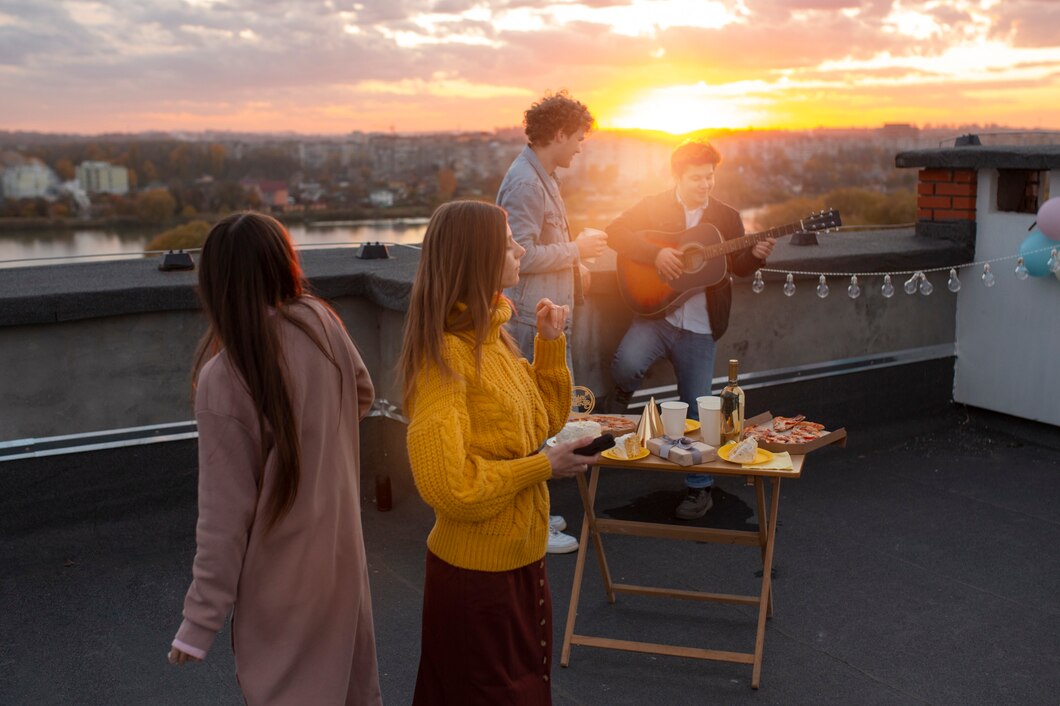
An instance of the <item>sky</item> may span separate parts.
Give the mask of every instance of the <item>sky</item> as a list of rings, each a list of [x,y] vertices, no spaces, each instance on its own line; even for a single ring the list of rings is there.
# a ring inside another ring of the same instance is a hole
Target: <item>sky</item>
[[[661,130],[676,134],[704,128],[803,129],[817,127],[877,127],[888,121],[940,126],[973,124],[1060,130],[1060,0],[493,0],[37,0],[0,0],[0,130],[83,133],[212,130],[341,134],[356,130],[406,132],[492,129],[520,125],[524,109],[547,92],[565,89],[589,106],[600,127]]]

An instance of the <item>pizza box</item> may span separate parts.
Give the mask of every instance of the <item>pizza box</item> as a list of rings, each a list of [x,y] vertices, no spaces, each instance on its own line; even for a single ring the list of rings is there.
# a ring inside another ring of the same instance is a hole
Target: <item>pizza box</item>
[[[845,447],[847,435],[844,427],[836,430],[827,431],[817,438],[810,442],[788,444],[759,442],[759,447],[772,452],[787,452],[793,455],[803,455],[827,445],[836,444],[841,447]],[[763,425],[770,422],[774,416],[768,411],[745,420],[745,424]]]

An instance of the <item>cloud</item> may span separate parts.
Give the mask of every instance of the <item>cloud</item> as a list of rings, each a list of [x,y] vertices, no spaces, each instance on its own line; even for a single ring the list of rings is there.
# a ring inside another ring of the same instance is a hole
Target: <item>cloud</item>
[[[657,89],[665,96],[704,96],[716,101],[749,96],[761,114],[795,115],[793,104],[808,112],[803,96],[814,96],[825,115],[829,96],[846,106],[882,101],[899,107],[903,90],[910,98],[906,120],[917,123],[919,112],[938,113],[923,97],[946,87],[967,103],[952,102],[955,119],[979,118],[992,110],[982,96],[996,89],[998,77],[1014,86],[1055,87],[1060,69],[1060,4],[1041,0],[499,0],[60,0],[0,0],[0,128],[86,131],[247,121],[249,128],[337,131],[395,123],[413,129],[507,125],[517,123],[528,102],[548,89],[567,88],[591,105],[603,122]],[[1018,104],[1032,102],[1043,94],[1036,90]]]

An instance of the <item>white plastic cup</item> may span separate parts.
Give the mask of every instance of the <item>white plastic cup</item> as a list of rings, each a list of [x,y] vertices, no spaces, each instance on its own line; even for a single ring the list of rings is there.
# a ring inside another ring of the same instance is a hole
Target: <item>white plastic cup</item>
[[[717,396],[702,396],[697,398],[701,428],[701,437],[704,443],[718,448],[721,444],[721,398]]]
[[[664,434],[671,439],[676,439],[680,438],[684,435],[688,404],[684,402],[674,401],[661,402],[661,415]]]
[[[599,229],[592,228],[583,228],[578,237],[589,235],[593,235],[602,234],[606,236],[606,232]],[[595,263],[597,259],[596,257],[581,258],[582,264],[591,265]]]

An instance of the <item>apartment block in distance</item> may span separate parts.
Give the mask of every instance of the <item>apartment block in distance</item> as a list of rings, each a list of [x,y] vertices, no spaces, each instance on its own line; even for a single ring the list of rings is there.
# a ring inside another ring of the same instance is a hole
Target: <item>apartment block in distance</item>
[[[17,200],[44,197],[57,185],[58,181],[53,171],[40,162],[34,161],[0,170],[0,191],[4,198]]]
[[[128,172],[125,167],[112,165],[106,162],[98,161],[85,161],[76,167],[76,178],[81,188],[88,193],[128,194],[129,189]]]

